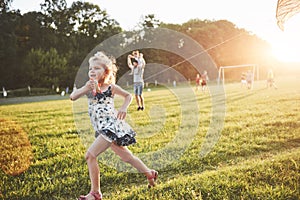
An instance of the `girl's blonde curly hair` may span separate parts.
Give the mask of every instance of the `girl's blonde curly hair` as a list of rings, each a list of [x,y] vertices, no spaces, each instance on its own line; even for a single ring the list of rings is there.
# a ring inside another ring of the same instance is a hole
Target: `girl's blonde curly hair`
[[[103,78],[103,82],[109,84],[113,83],[113,85],[116,81],[116,75],[117,71],[116,60],[115,58],[111,56],[107,56],[104,52],[98,52],[95,54],[89,60],[89,66],[100,66],[104,67],[105,71],[105,74]]]

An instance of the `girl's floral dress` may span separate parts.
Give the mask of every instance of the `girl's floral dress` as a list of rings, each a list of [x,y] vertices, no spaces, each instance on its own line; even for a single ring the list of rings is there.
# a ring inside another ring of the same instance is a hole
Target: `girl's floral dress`
[[[117,119],[117,112],[114,107],[114,100],[111,89],[111,84],[106,91],[99,93],[95,96],[90,93],[88,96],[88,111],[91,121],[93,127],[95,131],[95,137],[97,137],[101,134],[107,141],[113,142],[120,146],[127,146],[131,144],[136,143],[136,139],[135,138],[136,134],[130,126],[123,120]]]

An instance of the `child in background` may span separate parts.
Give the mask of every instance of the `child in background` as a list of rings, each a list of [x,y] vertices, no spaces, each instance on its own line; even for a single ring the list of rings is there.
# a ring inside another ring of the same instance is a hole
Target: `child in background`
[[[244,71],[241,76],[241,88],[244,88],[242,87],[247,86],[246,74]]]
[[[149,183],[148,187],[153,187],[158,176],[158,171],[149,169],[138,157],[134,156],[126,146],[136,143],[135,137],[136,133],[124,120],[126,116],[127,109],[132,100],[132,95],[114,83],[115,81],[116,67],[108,57],[102,52],[98,52],[89,59],[89,70],[88,75],[90,79],[84,86],[72,92],[69,98],[73,101],[86,94],[88,98],[88,111],[95,133],[96,138],[87,151],[85,158],[88,166],[91,185],[91,191],[85,196],[80,196],[79,199],[84,200],[84,199],[101,200],[102,198],[102,194],[100,188],[100,173],[97,160],[97,156],[110,147],[123,161],[128,163],[135,167],[139,172],[144,173],[147,178]],[[117,112],[114,107],[114,95],[119,95],[124,98],[124,104],[121,106]],[[92,91],[96,91],[93,95]]]
[[[204,92],[205,93],[207,89],[207,81],[209,80],[207,71],[204,71],[202,75],[201,73],[201,80],[200,80],[202,88],[202,92]]]
[[[248,89],[252,89],[253,85],[253,74],[251,70],[248,70],[246,74],[247,87]]]
[[[277,89],[277,86],[275,85],[274,78],[274,74],[272,70],[273,69],[269,69],[268,71],[267,78],[267,88],[275,87],[273,88]]]

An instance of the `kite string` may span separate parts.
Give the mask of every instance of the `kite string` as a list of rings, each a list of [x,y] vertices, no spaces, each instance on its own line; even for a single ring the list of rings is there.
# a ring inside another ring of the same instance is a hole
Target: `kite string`
[[[168,67],[165,69],[148,77],[145,79],[143,80],[147,80],[168,70],[177,66],[185,62],[190,60],[195,57],[200,55],[221,45],[237,38],[244,34],[245,33],[241,33],[239,34],[234,36],[228,39],[213,46],[207,49],[205,49],[194,55],[192,55],[192,56],[169,67]]]

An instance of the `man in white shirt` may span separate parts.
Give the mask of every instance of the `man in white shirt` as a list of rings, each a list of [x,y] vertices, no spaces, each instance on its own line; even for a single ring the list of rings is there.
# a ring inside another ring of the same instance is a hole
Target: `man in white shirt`
[[[138,106],[137,110],[144,110],[145,106],[144,105],[144,99],[142,94],[144,85],[143,74],[144,74],[145,62],[144,58],[140,56],[138,51],[134,51],[133,54],[134,55],[128,55],[127,61],[128,67],[132,70],[133,76],[134,91],[136,100]]]

